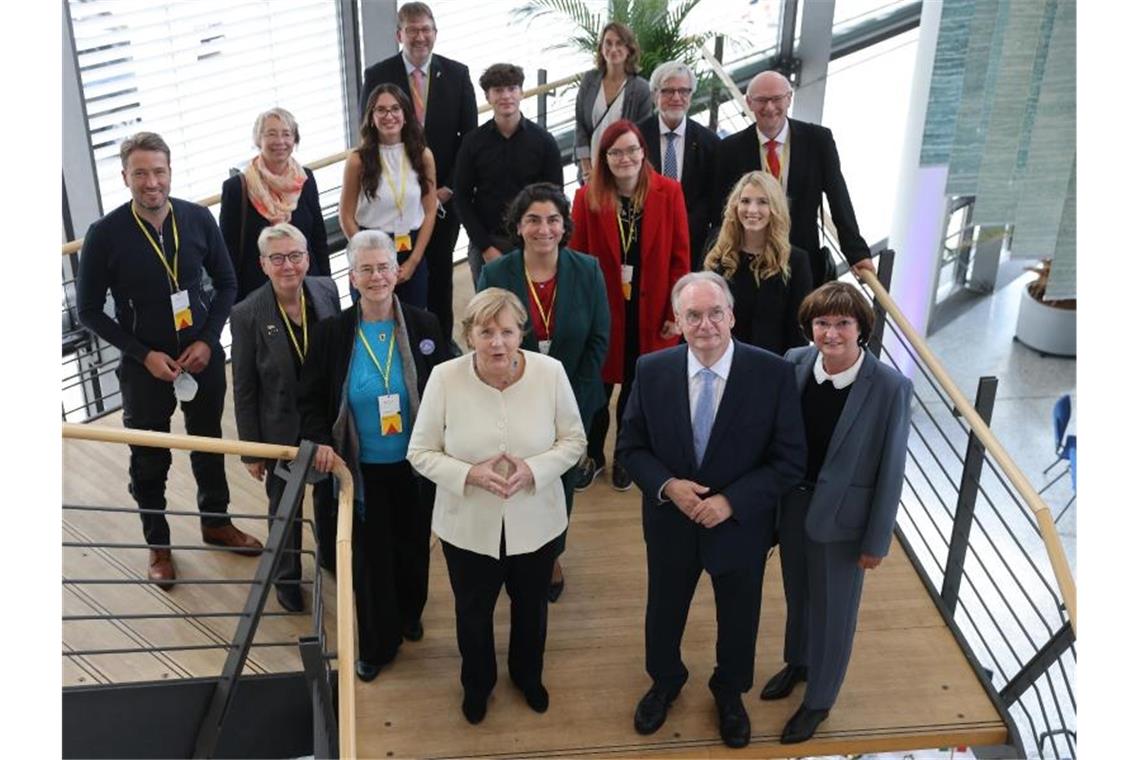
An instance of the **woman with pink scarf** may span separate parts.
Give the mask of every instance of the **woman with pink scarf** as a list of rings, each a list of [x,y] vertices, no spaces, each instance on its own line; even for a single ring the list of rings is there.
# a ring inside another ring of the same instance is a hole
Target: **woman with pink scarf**
[[[300,139],[297,123],[292,114],[283,108],[272,108],[259,115],[254,123],[253,142],[260,150],[243,172],[232,176],[224,182],[221,196],[220,227],[233,264],[238,283],[237,302],[268,280],[259,263],[258,236],[263,228],[286,221],[301,230],[309,244],[310,275],[330,276],[326,231],[315,180],[312,172],[291,156]]]

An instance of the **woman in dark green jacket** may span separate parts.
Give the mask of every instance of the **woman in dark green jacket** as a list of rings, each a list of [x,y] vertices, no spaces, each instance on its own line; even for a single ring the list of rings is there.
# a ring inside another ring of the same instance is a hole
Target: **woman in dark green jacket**
[[[572,231],[569,204],[561,189],[550,183],[537,183],[525,187],[514,200],[507,212],[507,227],[515,238],[516,249],[483,267],[476,289],[498,287],[513,291],[528,308],[529,317],[521,348],[550,355],[562,363],[572,387],[584,425],[605,401],[602,384],[601,369],[607,353],[610,328],[610,318],[604,281],[596,258],[564,248]],[[550,602],[556,602],[564,587],[561,564],[556,560],[548,593]],[[574,490],[571,478],[576,468],[563,477],[568,514],[571,508]],[[558,554],[565,549],[565,537],[559,539]]]

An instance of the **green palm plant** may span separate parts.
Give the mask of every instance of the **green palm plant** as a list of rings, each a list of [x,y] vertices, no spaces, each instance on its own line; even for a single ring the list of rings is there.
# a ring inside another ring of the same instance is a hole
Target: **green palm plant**
[[[633,31],[641,48],[641,67],[646,77],[658,64],[671,60],[681,60],[696,70],[701,46],[717,34],[711,30],[682,32],[682,28],[688,16],[703,0],[608,0],[605,13],[595,13],[584,0],[528,0],[512,12],[515,21],[527,22],[543,16],[558,16],[569,22],[574,31],[563,41],[552,45],[547,49],[568,49],[577,50],[593,55],[599,46],[601,30],[607,22],[616,20],[627,24]]]

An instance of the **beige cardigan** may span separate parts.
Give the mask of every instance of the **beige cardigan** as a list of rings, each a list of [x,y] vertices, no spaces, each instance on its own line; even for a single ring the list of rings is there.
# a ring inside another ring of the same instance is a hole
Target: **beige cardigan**
[[[502,392],[483,383],[475,374],[473,354],[464,355],[435,367],[425,389],[408,448],[408,460],[417,471],[437,484],[432,529],[441,540],[467,550],[499,559],[501,535],[505,534],[506,555],[534,552],[567,528],[567,513],[561,476],[579,461],[586,448],[586,437],[571,386],[560,361],[538,353],[523,351],[526,363],[522,377]],[[534,475],[535,485],[504,500],[484,489],[464,484],[471,466],[495,456],[500,450],[525,460]]]

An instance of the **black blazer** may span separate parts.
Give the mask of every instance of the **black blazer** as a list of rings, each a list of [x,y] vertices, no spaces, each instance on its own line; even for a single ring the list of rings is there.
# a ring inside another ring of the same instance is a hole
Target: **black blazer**
[[[246,441],[296,445],[300,428],[300,417],[297,406],[298,385],[291,342],[283,327],[271,283],[267,282],[232,309],[230,320],[232,339],[232,367],[235,416],[239,438]],[[328,277],[306,277],[304,283],[306,297],[312,305],[317,322],[308,326],[311,346],[320,321],[336,316],[340,311],[340,299],[336,284]],[[257,458],[243,457],[243,461],[254,462]]]
[[[812,262],[814,283],[818,287],[822,279],[818,223],[823,193],[827,195],[832,220],[838,233],[840,249],[850,264],[870,257],[869,248],[860,234],[855,214],[842,173],[838,154],[830,129],[789,118],[790,157],[787,178],[787,192],[791,222],[790,239],[792,244],[807,251]],[[760,169],[760,146],[756,128],[753,124],[721,141],[717,164],[718,207],[722,210],[733,185],[746,172]]]
[[[692,271],[703,270],[704,253],[710,227],[719,225],[719,218],[715,218],[716,178],[716,164],[719,138],[715,133],[687,117],[681,181],[689,223]],[[653,166],[660,172],[662,168],[659,115],[655,114],[637,124],[646,141],[648,157]]]
[[[248,199],[243,197],[242,178],[237,174],[226,179],[222,187],[219,225],[237,276],[238,287],[236,303],[268,281],[259,264],[258,235],[270,223],[257,212]],[[307,178],[300,195],[297,207],[291,215],[290,223],[297,227],[307,238],[310,263],[310,276],[331,276],[326,229],[317,186],[312,170],[304,168]],[[243,201],[245,206],[246,219],[244,237],[240,231]]]
[[[682,345],[641,356],[617,441],[616,456],[642,491],[644,539],[674,552],[694,552],[709,574],[762,566],[774,536],[779,498],[804,476],[806,457],[806,441],[793,366],[774,354],[736,341],[728,378],[701,466],[695,462],[688,390],[687,364],[688,346]],[[670,502],[660,503],[656,497],[667,480],[674,477],[696,481],[727,497],[734,515],[710,530],[694,523]]]
[[[424,128],[427,144],[434,156],[436,172],[437,187],[454,188],[453,177],[455,163],[463,135],[475,128],[477,123],[477,107],[468,67],[456,61],[433,53],[430,60],[429,84]],[[364,81],[360,98],[361,115],[363,120],[368,98],[374,88],[383,83],[396,84],[411,98],[409,81],[403,56],[398,53],[367,68],[364,73]]]

